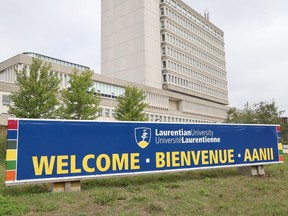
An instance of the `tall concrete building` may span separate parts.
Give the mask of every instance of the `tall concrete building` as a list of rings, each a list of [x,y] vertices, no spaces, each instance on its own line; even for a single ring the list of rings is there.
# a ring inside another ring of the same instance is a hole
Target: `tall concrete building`
[[[162,87],[162,78],[160,73],[161,69],[161,56],[159,28],[160,23],[159,18],[159,0],[150,0],[146,1],[140,0],[102,0],[101,8],[102,6],[101,15],[102,28],[101,30],[102,38],[101,63],[102,61],[101,73],[148,86],[155,87],[161,89]]]
[[[224,36],[224,32],[210,22],[207,16],[205,17],[195,11],[181,0],[102,0],[102,73],[115,77],[144,85],[166,90],[176,92],[220,104],[227,105],[228,101],[227,81],[225,65]],[[193,109],[193,104],[187,103],[182,104],[184,110],[189,110]]]

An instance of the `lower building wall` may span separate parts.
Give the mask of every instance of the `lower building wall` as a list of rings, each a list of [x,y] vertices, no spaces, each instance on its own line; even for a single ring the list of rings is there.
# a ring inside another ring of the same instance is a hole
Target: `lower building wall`
[[[95,73],[92,78],[94,82],[94,88],[101,96],[101,101],[100,105],[102,109],[99,115],[99,120],[114,120],[114,111],[117,104],[116,97],[123,95],[125,86],[133,86],[143,90],[146,94],[146,98],[145,102],[148,103],[148,108],[145,110],[149,121],[178,122],[204,123],[223,122],[226,118],[226,114],[229,108],[227,105],[214,102],[182,93],[172,91],[139,84]],[[8,106],[10,102],[8,97],[10,93],[19,89],[17,85],[8,80],[0,80],[0,124],[6,126],[8,117]],[[32,57],[21,54],[0,63],[0,74],[5,72],[7,68],[12,70],[16,67],[20,68],[24,65],[30,65],[32,61]],[[67,78],[72,71],[72,67],[64,66],[55,62],[52,64],[52,68],[63,80],[63,75]],[[61,82],[61,89],[66,88],[68,85]],[[8,77],[3,75],[1,79],[5,79]]]
[[[222,109],[218,107],[214,107],[211,105],[200,104],[191,102],[185,102],[174,100],[169,100],[169,108],[167,109],[158,108],[154,106],[149,106],[145,111],[147,115],[149,121],[174,122],[199,123],[209,123],[224,122],[228,108],[223,107]],[[115,120],[114,117],[115,108],[117,105],[116,98],[102,98],[100,105],[101,110],[99,114],[98,120],[107,120],[111,121]],[[0,115],[0,125],[7,126],[7,118],[11,117],[8,113],[8,106],[3,106],[2,98],[0,93],[0,108],[1,112]],[[189,103],[189,106],[184,105]]]

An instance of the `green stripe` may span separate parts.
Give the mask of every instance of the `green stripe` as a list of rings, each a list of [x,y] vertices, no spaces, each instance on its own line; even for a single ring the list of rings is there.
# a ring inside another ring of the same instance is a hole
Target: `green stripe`
[[[6,161],[6,170],[16,170],[16,160],[12,160],[14,161]]]
[[[278,153],[279,151],[279,155],[283,155],[283,150],[279,150]]]
[[[16,149],[17,147],[17,141],[15,140],[8,140],[7,143],[7,149]]]

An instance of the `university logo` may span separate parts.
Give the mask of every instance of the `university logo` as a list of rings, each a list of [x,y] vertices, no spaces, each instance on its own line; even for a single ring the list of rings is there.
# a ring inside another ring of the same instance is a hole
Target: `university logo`
[[[145,148],[149,145],[151,138],[151,129],[149,128],[144,127],[134,128],[134,133],[135,139],[138,145],[139,146],[144,149]]]

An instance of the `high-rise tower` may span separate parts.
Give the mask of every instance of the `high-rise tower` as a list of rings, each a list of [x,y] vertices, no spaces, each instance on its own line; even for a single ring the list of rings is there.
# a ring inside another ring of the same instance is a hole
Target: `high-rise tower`
[[[205,17],[195,11],[181,0],[102,0],[102,73],[126,80],[170,91],[178,92],[184,94],[225,105],[229,104],[228,103],[227,79],[225,66],[224,35],[223,31],[210,22],[207,17]]]
[[[101,31],[102,37],[101,46],[101,73],[145,85],[162,89],[161,72],[161,52],[160,29],[160,21],[159,0],[102,0],[101,8],[102,10],[102,27]]]
[[[196,12],[182,1],[168,0],[161,0],[160,7],[160,17],[162,60],[163,88],[169,90],[175,91],[223,104],[228,104],[227,77],[226,79],[225,58],[223,32],[219,28],[212,24],[209,20]]]

